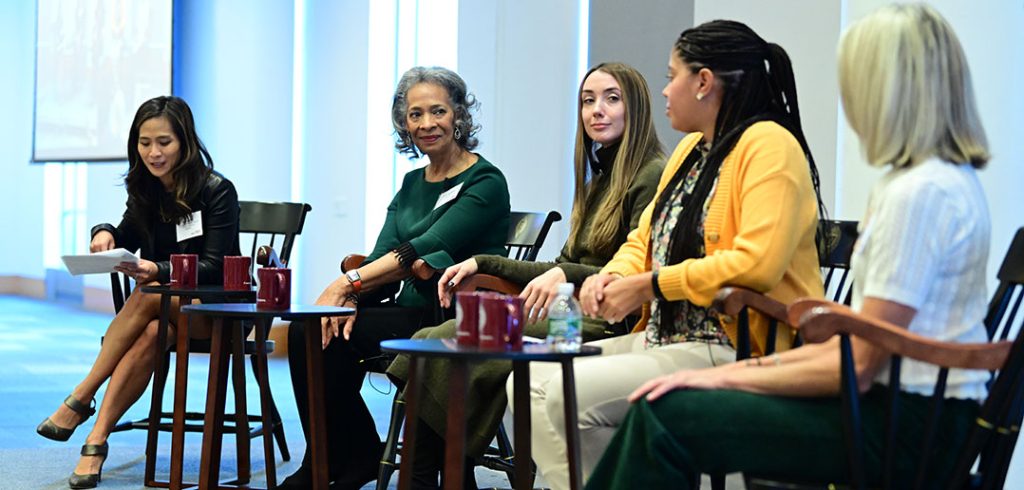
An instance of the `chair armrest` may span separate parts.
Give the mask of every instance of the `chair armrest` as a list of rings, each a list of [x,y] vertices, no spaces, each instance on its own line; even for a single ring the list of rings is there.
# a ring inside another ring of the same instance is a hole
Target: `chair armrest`
[[[471,276],[462,282],[459,288],[466,291],[485,290],[511,295],[517,295],[522,291],[522,287],[517,284],[500,277],[488,274],[482,274],[478,273]]]
[[[786,312],[787,322],[795,328],[799,328],[801,317],[807,312],[816,307],[846,306],[835,302],[819,298],[799,298],[786,307]]]
[[[774,353],[775,349],[779,323],[787,324],[786,306],[782,303],[754,290],[735,286],[728,286],[721,289],[716,295],[712,303],[712,310],[719,312],[723,322],[736,324],[736,360],[743,360],[752,357],[752,346],[749,322],[746,309],[751,308],[766,316],[769,322],[766,338],[763,339],[764,347],[762,355],[768,355]]]
[[[266,267],[273,267],[282,268],[284,266],[273,247],[267,245],[263,245],[258,248],[256,255],[256,264]]]
[[[720,313],[732,318],[736,318],[744,307],[750,307],[775,320],[789,324],[786,305],[763,294],[746,288],[730,286],[721,289],[716,295],[712,303],[712,308]]]
[[[350,254],[343,258],[340,264],[340,269],[342,273],[359,268],[363,263],[367,257],[365,255],[355,254]]]
[[[359,268],[365,262],[366,256],[358,254],[349,254],[340,262],[340,269],[342,273]],[[436,271],[427,264],[422,259],[417,259],[414,263],[412,269],[413,275],[419,279],[426,280],[433,276]]]
[[[994,343],[958,343],[937,341],[911,332],[894,324],[860,314],[841,304],[814,305],[801,315],[798,323],[803,336],[810,342],[822,342],[839,333],[845,333],[868,341],[896,355],[917,360],[944,367],[995,371],[1003,367],[1013,342],[1005,341]]]

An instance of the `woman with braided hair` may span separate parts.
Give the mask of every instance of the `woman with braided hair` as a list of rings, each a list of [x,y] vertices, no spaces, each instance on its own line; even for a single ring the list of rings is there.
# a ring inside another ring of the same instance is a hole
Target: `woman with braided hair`
[[[737,285],[761,291],[781,301],[823,294],[815,243],[816,225],[823,210],[818,192],[817,171],[801,127],[790,59],[780,46],[765,41],[748,27],[738,22],[714,21],[683,31],[669,55],[669,81],[662,93],[667,99],[666,112],[674,129],[688,133],[668,161],[656,195],[625,242],[606,266],[583,283],[580,297],[585,314],[615,322],[642,307],[644,315],[632,334],[591,343],[603,349],[603,356],[575,361],[575,373],[584,475],[593,468],[629,409],[628,395],[646,381],[677,370],[709,367],[734,361],[735,325],[723,324],[707,310],[715,293],[724,285]],[[530,366],[533,454],[539,470],[553,489],[568,487],[561,378],[558,366],[540,363]],[[765,351],[767,320],[751,314],[752,352],[759,356]],[[792,336],[789,329],[781,329],[776,348],[788,348]]]

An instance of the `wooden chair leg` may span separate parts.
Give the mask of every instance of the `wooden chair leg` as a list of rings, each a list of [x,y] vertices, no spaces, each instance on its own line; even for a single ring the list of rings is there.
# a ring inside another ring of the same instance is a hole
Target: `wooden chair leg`
[[[271,433],[274,427],[272,418],[275,411],[272,407],[272,401],[270,394],[266,341],[271,324],[271,319],[262,319],[257,322],[256,329],[256,354],[258,369],[258,381],[261,404],[261,411],[263,427],[263,435],[265,462],[267,481],[267,488],[273,488],[277,487],[275,454],[273,449],[274,439]]]
[[[424,371],[425,362],[423,357],[413,357],[410,363],[407,383],[404,394],[406,403],[405,414],[406,424],[403,441],[401,458],[402,466],[399,472],[398,490],[410,490],[412,486],[412,466],[415,455],[418,412],[418,400],[422,386],[422,382],[419,378],[419,373]]]
[[[567,447],[569,462],[569,483],[572,490],[582,489],[582,469],[580,465],[580,448],[577,405],[573,364],[571,359],[561,362],[562,370],[563,392]]]
[[[229,354],[228,347],[229,332],[224,328],[223,319],[217,317],[214,321],[211,340],[210,367],[207,397],[203,431],[204,435],[201,453],[200,480],[200,488],[219,488],[219,475],[220,469],[225,402],[226,397]],[[171,488],[181,488],[179,484]]]
[[[510,467],[505,472],[511,487],[515,485],[515,473],[513,465],[514,463],[514,452],[503,421],[499,425],[496,437],[500,460],[510,463]]]
[[[288,440],[285,439],[285,425],[281,418],[281,413],[278,409],[278,403],[273,401],[273,392],[268,390],[267,396],[270,400],[270,410],[273,432],[273,438],[278,444],[278,448],[281,452],[281,458],[287,461],[292,461],[292,454],[288,449]],[[253,369],[253,375],[256,379],[257,384],[261,384],[259,369],[256,365],[256,356],[248,356]],[[264,426],[263,431],[268,431]],[[257,342],[267,342],[265,340]],[[269,380],[266,385],[269,386]]]
[[[402,392],[395,392],[394,397],[391,401],[391,416],[387,430],[387,437],[384,441],[384,454],[381,458],[380,466],[377,472],[377,490],[387,490],[388,485],[391,481],[391,477],[398,468],[396,462],[398,459],[398,452],[400,444],[398,440],[401,435],[401,429],[406,421],[406,399]]]
[[[446,490],[460,490],[464,487],[465,473],[465,454],[466,430],[465,405],[460,403],[449,404],[446,422],[445,447],[445,460],[442,486]],[[451,363],[451,370],[449,376],[449,400],[464,400],[467,392],[468,368],[468,362],[460,358],[452,358]],[[418,423],[418,419],[411,422]]]
[[[267,397],[269,398],[272,411],[273,435],[277,443],[283,461],[291,461],[290,454],[285,436],[284,425],[271,392],[268,387]]]
[[[172,414],[172,425],[170,471],[169,482],[171,488],[183,488],[183,483],[184,440],[189,353],[189,335],[188,331],[189,321],[189,315],[182,315],[177,326],[175,365],[175,384]],[[181,302],[187,304],[188,298],[183,298]]]
[[[388,432],[386,437],[383,455],[379,467],[376,485],[376,490],[387,490],[391,478],[394,472],[397,468],[396,462],[400,444],[399,440],[405,418],[405,403],[402,391],[395,392],[393,400]]]
[[[251,478],[250,436],[249,432],[245,382],[244,341],[245,343],[243,328],[240,322],[231,322],[231,337],[232,357],[231,362],[234,399],[237,470],[237,484],[247,484]]]
[[[530,378],[529,361],[513,361],[513,391],[514,421],[515,463],[514,472],[516,477],[513,486],[516,490],[523,490],[532,488],[534,482],[531,441],[530,398],[529,388]]]
[[[156,347],[158,353],[155,357],[151,403],[149,412],[145,453],[144,482],[149,485],[155,482],[156,449],[158,441],[158,429],[161,422],[163,396],[169,368],[170,355],[167,351],[167,339],[170,299],[169,295],[162,295],[160,317],[157,334]],[[131,428],[133,424],[129,423],[127,428]]]

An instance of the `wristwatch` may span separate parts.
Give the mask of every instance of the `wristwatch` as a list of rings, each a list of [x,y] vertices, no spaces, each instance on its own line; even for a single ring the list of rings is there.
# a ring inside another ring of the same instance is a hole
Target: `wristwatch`
[[[353,269],[346,272],[345,271],[345,275],[351,284],[355,293],[359,293],[362,286],[362,282],[361,277],[357,270]]]

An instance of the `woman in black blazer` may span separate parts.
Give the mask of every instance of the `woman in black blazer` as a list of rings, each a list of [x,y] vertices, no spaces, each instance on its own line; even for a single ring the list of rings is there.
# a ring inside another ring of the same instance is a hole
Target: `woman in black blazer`
[[[222,280],[223,256],[239,254],[239,208],[237,194],[231,182],[213,170],[212,159],[198,137],[191,111],[185,101],[177,97],[165,96],[146,101],[138,110],[131,127],[128,140],[129,168],[124,180],[128,198],[122,220],[117,226],[102,224],[92,228],[91,252],[122,248],[141,251],[139,263],[122,263],[116,270],[131,277],[140,285],[168,283],[170,274],[170,254],[185,253],[198,254],[198,283],[219,284]],[[95,394],[104,382],[110,380],[94,426],[81,451],[82,456],[69,481],[70,488],[93,488],[98,484],[108,448],[106,440],[113,426],[146,389],[152,372],[160,305],[160,296],[143,293],[137,287],[108,328],[99,354],[89,373],[57,410],[39,425],[37,432],[44,437],[59,441],[67,441],[76,428],[96,412]],[[209,336],[209,326],[196,318],[190,322],[190,335],[201,338]],[[179,305],[173,304],[169,336],[173,338]]]

